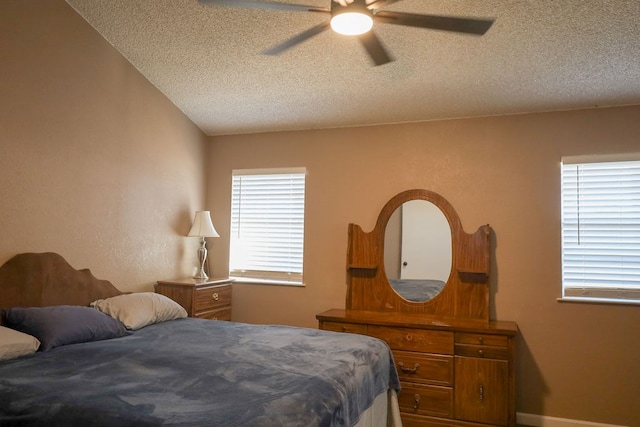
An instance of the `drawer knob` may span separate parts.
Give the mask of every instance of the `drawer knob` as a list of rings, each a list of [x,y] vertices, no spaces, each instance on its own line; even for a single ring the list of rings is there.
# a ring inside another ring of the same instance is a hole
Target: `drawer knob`
[[[420,401],[420,396],[419,394],[415,394],[414,397],[414,403],[413,408],[414,410],[418,410]]]
[[[478,354],[480,357],[484,357],[484,352],[481,348],[479,351],[478,349]]]
[[[480,344],[483,344],[483,337],[478,337],[478,340]]]
[[[212,295],[213,300],[217,301],[219,300],[219,296],[217,292],[214,292]]]
[[[416,373],[420,366],[419,363],[415,363],[414,367],[413,368],[407,367],[404,366],[403,362],[400,362],[399,361],[398,366],[402,372],[409,373]]]

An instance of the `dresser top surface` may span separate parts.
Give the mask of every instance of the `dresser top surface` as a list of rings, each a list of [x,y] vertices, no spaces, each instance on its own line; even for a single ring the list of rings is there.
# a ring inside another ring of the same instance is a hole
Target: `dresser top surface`
[[[421,314],[413,314],[389,312],[381,312],[354,310],[336,309],[331,309],[316,315],[316,318],[321,321],[347,322],[352,323],[385,325],[386,326],[441,330],[452,330],[468,332],[489,333],[513,336],[517,334],[518,330],[517,323],[510,321],[499,321],[495,320],[485,321],[474,319],[448,318],[440,316],[428,316]]]

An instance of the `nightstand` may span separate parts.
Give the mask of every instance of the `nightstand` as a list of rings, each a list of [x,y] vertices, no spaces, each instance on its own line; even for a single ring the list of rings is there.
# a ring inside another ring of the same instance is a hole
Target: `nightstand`
[[[229,278],[217,279],[205,279],[207,280],[188,278],[168,281],[158,281],[155,286],[155,291],[170,298],[180,304],[187,312],[188,316],[192,317],[216,320],[231,320],[232,287],[231,284],[234,280]]]

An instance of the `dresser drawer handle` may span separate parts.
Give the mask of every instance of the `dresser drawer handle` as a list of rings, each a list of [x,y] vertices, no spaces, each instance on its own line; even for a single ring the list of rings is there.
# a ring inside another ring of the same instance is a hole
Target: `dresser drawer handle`
[[[419,405],[420,401],[420,396],[419,394],[415,394],[414,397],[414,403],[413,408],[414,410],[418,410]]]
[[[212,295],[213,300],[217,301],[219,300],[219,296],[217,292],[214,292]]]
[[[478,340],[480,344],[483,344],[483,337],[478,337]]]
[[[481,348],[479,351],[478,349],[478,354],[480,357],[484,357],[484,352]]]
[[[407,367],[404,366],[403,362],[400,362],[399,361],[398,366],[402,372],[409,373],[416,373],[420,366],[419,363],[415,363],[414,367],[413,368]]]

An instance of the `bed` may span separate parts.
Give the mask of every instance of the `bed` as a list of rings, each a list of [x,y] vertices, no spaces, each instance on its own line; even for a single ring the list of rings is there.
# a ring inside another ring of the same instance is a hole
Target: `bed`
[[[72,425],[95,426],[146,426],[165,425],[194,426],[400,426],[396,394],[400,387],[391,352],[384,342],[365,336],[278,325],[258,325],[189,318],[177,304],[162,295],[150,293],[123,294],[107,281],[95,279],[88,270],[74,270],[59,254],[19,254],[0,268],[0,307],[2,314],[0,341],[9,342],[4,336],[21,334],[31,347],[17,356],[13,354],[0,361],[0,426]]]

